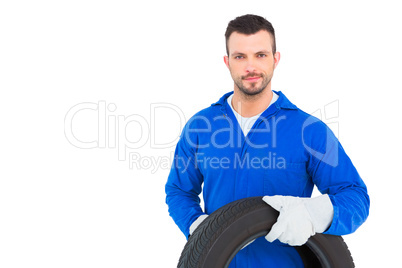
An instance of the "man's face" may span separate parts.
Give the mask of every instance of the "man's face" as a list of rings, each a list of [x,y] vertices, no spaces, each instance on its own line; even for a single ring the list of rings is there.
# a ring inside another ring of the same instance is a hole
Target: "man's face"
[[[272,37],[267,31],[263,30],[251,35],[242,34],[234,31],[230,36],[228,42],[228,49],[229,55],[224,57],[225,62],[230,71],[236,87],[244,94],[250,96],[256,95],[265,90],[270,83],[275,69],[279,61],[280,55],[278,51],[274,56],[272,50]]]

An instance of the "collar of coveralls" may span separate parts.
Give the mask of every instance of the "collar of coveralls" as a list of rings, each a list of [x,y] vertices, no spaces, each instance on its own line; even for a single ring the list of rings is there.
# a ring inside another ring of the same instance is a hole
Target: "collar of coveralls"
[[[279,96],[278,100],[271,106],[275,106],[278,109],[298,109],[297,106],[290,102],[284,94],[280,91],[276,91],[272,90]],[[234,91],[232,91],[225,94],[216,102],[211,104],[212,106],[219,105],[221,105],[223,109],[224,108],[226,103],[227,103],[226,100]]]

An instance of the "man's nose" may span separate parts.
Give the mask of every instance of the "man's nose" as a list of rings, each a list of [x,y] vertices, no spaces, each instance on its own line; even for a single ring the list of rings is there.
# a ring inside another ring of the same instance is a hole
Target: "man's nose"
[[[256,71],[255,64],[254,60],[250,59],[248,59],[246,67],[246,72],[251,73]]]

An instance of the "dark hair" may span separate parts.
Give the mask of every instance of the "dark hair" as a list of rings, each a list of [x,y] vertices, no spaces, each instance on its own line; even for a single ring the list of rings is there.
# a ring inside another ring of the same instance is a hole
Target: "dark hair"
[[[265,30],[271,34],[273,40],[272,47],[272,51],[274,55],[276,51],[275,31],[271,23],[264,18],[260,16],[249,14],[246,15],[240,16],[233,20],[229,22],[225,33],[226,43],[226,51],[229,56],[228,45],[228,40],[230,36],[233,32],[236,32],[248,35],[254,34],[261,30]]]

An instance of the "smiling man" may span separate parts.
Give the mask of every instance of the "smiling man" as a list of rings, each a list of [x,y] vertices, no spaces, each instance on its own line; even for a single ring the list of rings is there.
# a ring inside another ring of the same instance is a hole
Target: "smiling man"
[[[224,61],[230,72],[234,82],[234,90],[225,94],[216,102],[194,115],[187,123],[183,130],[175,151],[175,158],[166,185],[166,201],[169,207],[169,213],[187,238],[208,215],[219,208],[238,199],[255,196],[263,196],[264,201],[280,212],[278,219],[266,237],[257,238],[254,242],[242,249],[235,257],[229,267],[303,267],[302,260],[293,246],[304,244],[314,233],[324,233],[336,235],[343,235],[353,233],[368,217],[369,199],[366,186],[341,145],[330,129],[321,121],[304,112],[291,103],[282,92],[271,90],[271,79],[280,60],[280,53],[276,51],[275,32],[270,22],[260,16],[244,15],[235,19],[229,23],[225,34],[227,52]],[[322,195],[310,198],[315,184]],[[203,193],[205,208],[201,209],[199,195]]]
[[[274,70],[278,64],[280,59],[280,54],[273,51],[273,38],[270,33],[265,30],[261,30],[256,33],[248,35],[236,32],[231,33],[231,35],[227,37],[228,49],[231,47],[231,52],[227,51],[229,56],[224,56],[224,60],[226,65],[229,69],[235,84],[235,89],[237,89],[235,101],[238,97],[256,100],[266,100],[272,97],[271,86],[271,81]],[[265,98],[261,98],[261,93],[266,94]]]

